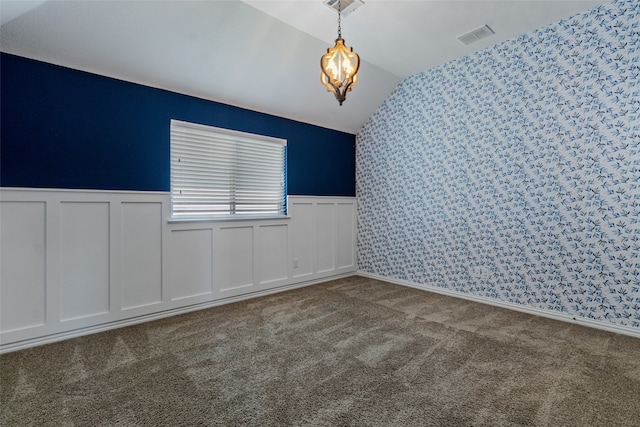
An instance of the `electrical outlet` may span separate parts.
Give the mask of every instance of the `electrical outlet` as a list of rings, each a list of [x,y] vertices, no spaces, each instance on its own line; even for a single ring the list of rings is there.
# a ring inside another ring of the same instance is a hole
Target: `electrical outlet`
[[[480,267],[479,268],[479,278],[485,280],[486,280],[490,278],[492,274],[491,270],[488,267],[482,266]]]
[[[492,276],[492,272],[491,271],[488,267],[484,266],[472,266],[474,267],[469,267],[469,275],[473,278],[482,280],[486,280],[488,279]]]
[[[298,258],[294,258],[293,261],[293,268],[298,268],[299,266],[299,260]]]

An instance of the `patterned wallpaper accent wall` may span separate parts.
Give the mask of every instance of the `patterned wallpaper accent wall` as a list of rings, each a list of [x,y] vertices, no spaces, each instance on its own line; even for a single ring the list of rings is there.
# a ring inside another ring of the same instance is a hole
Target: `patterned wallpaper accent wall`
[[[451,291],[632,328],[640,328],[640,1],[632,0],[610,3],[404,80],[357,134],[356,171],[358,206],[358,261],[360,271],[414,284],[438,287]]]

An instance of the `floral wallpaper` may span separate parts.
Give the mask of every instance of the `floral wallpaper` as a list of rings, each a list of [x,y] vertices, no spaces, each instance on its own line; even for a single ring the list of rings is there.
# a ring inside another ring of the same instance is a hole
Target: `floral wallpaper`
[[[362,272],[510,303],[640,329],[640,1],[616,1],[436,68],[406,78],[357,134],[358,262]]]

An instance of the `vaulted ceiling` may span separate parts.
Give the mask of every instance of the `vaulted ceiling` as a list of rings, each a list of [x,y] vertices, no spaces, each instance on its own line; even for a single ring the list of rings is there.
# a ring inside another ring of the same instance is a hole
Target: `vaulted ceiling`
[[[134,1],[0,0],[0,49],[4,52],[247,108],[355,134],[404,78],[605,3],[597,0],[429,1],[365,0],[362,6],[342,19],[342,36],[361,57],[359,80],[342,107],[320,83],[319,58],[333,43],[337,35],[338,15],[320,0],[170,1]],[[487,24],[496,34],[470,45],[464,45],[456,37]]]

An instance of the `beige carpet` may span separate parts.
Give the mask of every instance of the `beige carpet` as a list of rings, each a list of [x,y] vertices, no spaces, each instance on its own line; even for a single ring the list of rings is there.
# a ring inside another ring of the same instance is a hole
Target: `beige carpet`
[[[640,422],[640,340],[363,278],[354,277],[21,351],[0,356],[1,396],[1,422],[3,426],[483,426],[638,426]]]

